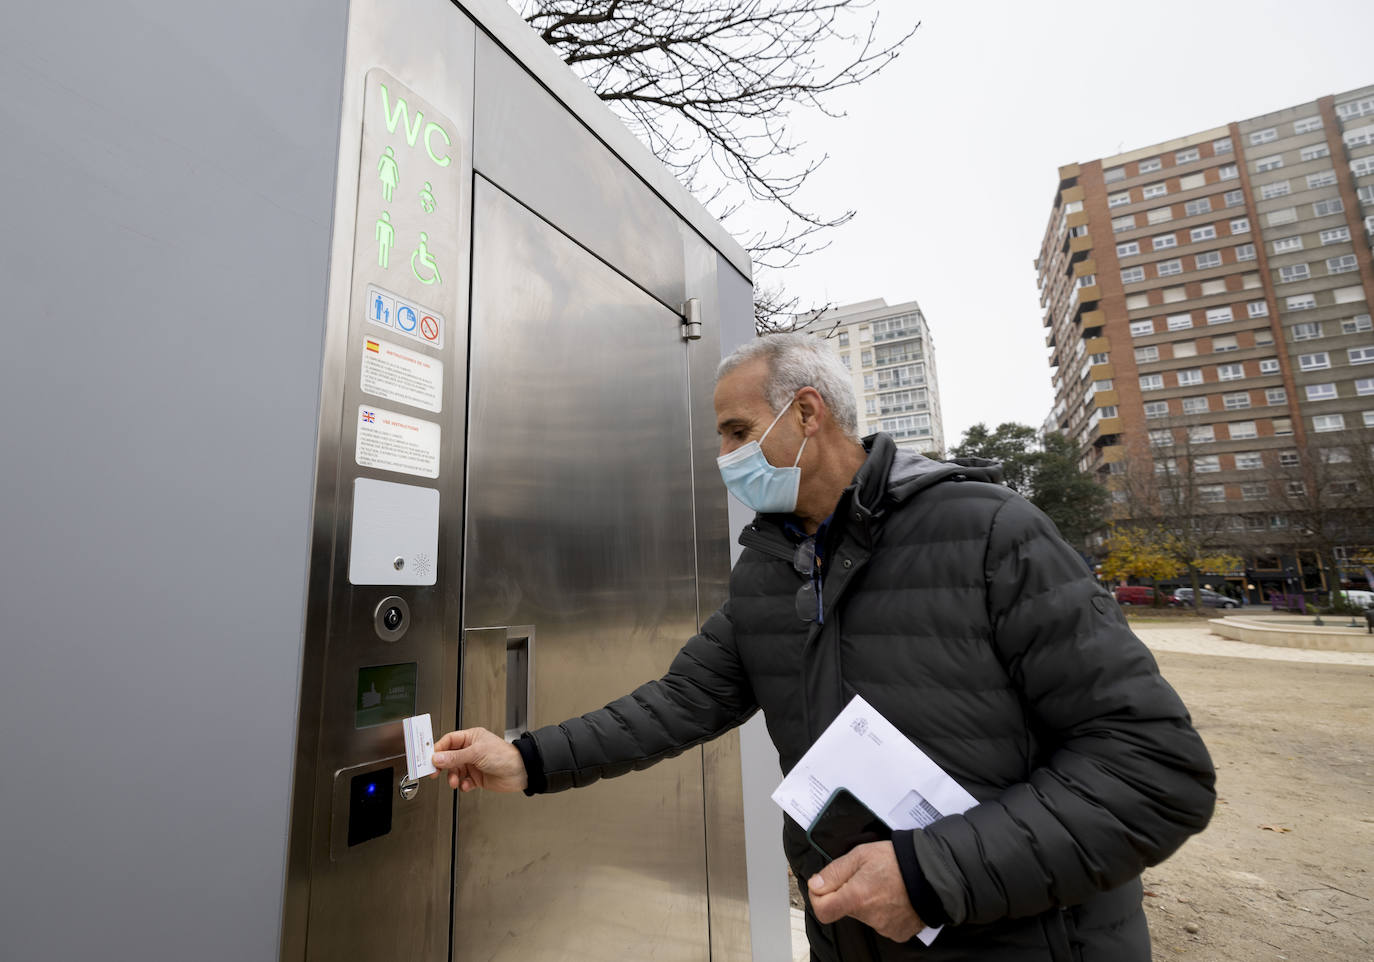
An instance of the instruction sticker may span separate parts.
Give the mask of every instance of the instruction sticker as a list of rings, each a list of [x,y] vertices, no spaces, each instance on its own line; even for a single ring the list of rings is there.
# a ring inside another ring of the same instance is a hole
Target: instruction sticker
[[[361,404],[358,409],[357,438],[354,458],[359,466],[388,470],[433,479],[439,476],[440,443],[441,429],[437,423]]]
[[[360,390],[372,395],[438,413],[442,406],[443,364],[439,360],[371,336],[363,336]]]
[[[364,303],[364,315],[369,322],[389,329],[395,333],[436,348],[443,348],[444,319],[442,315],[371,283],[367,288]]]

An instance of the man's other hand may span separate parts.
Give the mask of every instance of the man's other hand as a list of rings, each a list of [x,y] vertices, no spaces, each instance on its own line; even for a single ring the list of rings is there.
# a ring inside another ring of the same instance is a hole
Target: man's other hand
[[[522,757],[517,749],[499,736],[485,729],[476,728],[448,733],[436,742],[433,763],[436,769],[447,772],[449,787],[466,792],[478,788],[500,792],[512,792],[524,790],[529,782]]]
[[[861,844],[810,878],[808,884],[811,904],[816,917],[823,923],[829,924],[847,916],[864,923],[886,938],[901,943],[912,939],[924,926],[910,902],[891,841]]]

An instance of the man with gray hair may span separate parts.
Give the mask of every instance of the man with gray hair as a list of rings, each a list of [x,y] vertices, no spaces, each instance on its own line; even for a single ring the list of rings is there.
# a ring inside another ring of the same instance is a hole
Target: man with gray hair
[[[1044,515],[1003,485],[992,463],[936,462],[899,448],[883,433],[859,440],[849,374],[824,344],[807,335],[787,334],[752,341],[720,364],[714,400],[721,443],[720,470],[730,493],[758,513],[739,538],[745,549],[732,573],[729,599],[683,647],[664,676],[595,712],[523,735],[512,745],[481,729],[449,733],[436,744],[435,764],[459,790],[554,792],[646,767],[720,734],[761,710],[787,772],[857,693],[915,743],[977,799],[973,808],[826,860],[789,818],[783,844],[807,901],[807,930],[814,960],[1022,960],[1118,962],[1151,958],[1139,875],[1205,826],[1214,805],[1214,771],[1183,705],[1111,600]],[[928,948],[913,938],[927,924],[947,927]]]

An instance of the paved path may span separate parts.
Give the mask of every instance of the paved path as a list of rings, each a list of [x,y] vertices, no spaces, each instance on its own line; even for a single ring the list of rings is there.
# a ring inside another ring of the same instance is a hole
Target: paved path
[[[1144,623],[1132,625],[1133,630],[1152,650],[1217,656],[1361,666],[1374,666],[1374,652],[1345,652],[1251,644],[1222,638],[1212,633],[1206,624],[1157,624]]]
[[[1178,624],[1133,624],[1132,629],[1151,650],[1213,656],[1363,666],[1374,666],[1374,652],[1341,652],[1251,644],[1222,638],[1211,633],[1209,625],[1185,622]],[[793,962],[809,962],[810,957],[801,910],[791,909],[792,953]]]

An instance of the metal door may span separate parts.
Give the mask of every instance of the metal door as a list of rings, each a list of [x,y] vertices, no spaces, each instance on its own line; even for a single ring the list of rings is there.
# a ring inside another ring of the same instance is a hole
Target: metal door
[[[594,709],[663,671],[696,622],[692,457],[687,358],[678,315],[479,175],[474,186],[472,304],[464,601],[464,663],[460,723],[502,731],[507,725],[507,664],[518,670],[520,654],[506,650],[527,638],[530,701],[524,725],[531,728]],[[454,959],[703,959],[709,955],[702,754],[695,750],[649,770],[573,792],[533,798],[477,792],[461,797],[457,813],[453,950]],[[510,684],[512,699],[527,690]]]

